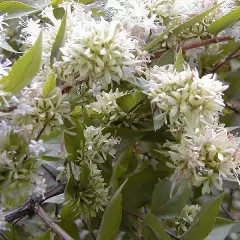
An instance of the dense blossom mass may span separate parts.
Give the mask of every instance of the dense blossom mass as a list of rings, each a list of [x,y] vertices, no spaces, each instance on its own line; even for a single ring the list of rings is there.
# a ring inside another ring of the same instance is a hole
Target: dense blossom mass
[[[212,39],[211,25],[218,19],[237,8],[233,1],[226,2],[214,1],[201,1],[190,7],[183,6],[182,1],[166,0],[105,0],[86,5],[73,1],[58,1],[57,8],[54,8],[55,1],[32,15],[20,18],[17,43],[20,51],[8,56],[0,55],[0,230],[6,230],[5,209],[19,205],[31,196],[44,198],[48,187],[49,169],[54,168],[54,180],[66,184],[63,205],[74,212],[75,220],[82,218],[89,220],[101,215],[111,198],[122,202],[121,190],[126,180],[138,175],[128,186],[135,182],[139,174],[150,169],[156,172],[167,171],[166,177],[171,180],[171,198],[175,193],[173,188],[187,179],[189,189],[200,189],[202,194],[212,194],[223,189],[224,181],[239,182],[240,166],[240,153],[238,139],[220,121],[225,109],[224,91],[230,87],[222,81],[226,74],[215,74],[213,69],[220,66],[215,57],[227,55],[225,49],[233,47],[215,39],[214,45],[204,44],[189,48],[189,45]],[[199,205],[186,205],[177,218],[168,219],[163,223],[178,236],[185,234],[192,225],[201,208]],[[14,51],[6,41],[11,38],[6,20],[7,15],[1,15],[0,20],[0,46],[7,51]],[[219,36],[229,36],[230,44],[237,45],[240,38],[239,22],[233,25],[233,20],[224,30],[218,31]],[[157,152],[164,156],[164,160],[154,159]],[[14,59],[18,54],[27,50],[19,60]],[[228,68],[234,68],[238,63],[232,61]],[[21,62],[28,61],[27,65],[19,66]],[[143,202],[148,203],[149,192]],[[42,50],[42,54],[35,54]]]

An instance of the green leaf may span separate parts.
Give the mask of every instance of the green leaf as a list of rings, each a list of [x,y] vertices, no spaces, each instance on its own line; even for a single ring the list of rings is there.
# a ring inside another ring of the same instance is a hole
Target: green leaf
[[[33,78],[37,73],[39,69],[41,64],[42,48],[42,34],[41,32],[38,38],[32,48],[16,61],[9,72],[8,76],[4,76],[0,81],[0,82],[3,86],[4,91],[9,92],[13,93],[11,94],[16,94],[22,90],[26,85],[30,83]]]
[[[128,94],[121,97],[116,100],[116,101],[119,106],[123,111],[128,112],[132,111],[141,103],[147,98],[146,95],[141,92],[135,92],[137,93]]]
[[[154,186],[157,182],[161,174],[161,172],[156,171],[147,169],[145,170],[137,173],[131,176],[126,184],[123,189],[123,207],[128,210],[134,211],[143,206],[151,202],[151,198],[153,190],[154,190]]]
[[[157,65],[158,66],[163,66],[169,64],[174,64],[174,58],[175,50],[171,49],[167,50],[159,59],[156,59],[151,62],[151,66]]]
[[[176,60],[174,64],[174,67],[177,72],[179,72],[183,70],[184,70],[184,65],[185,61],[182,53],[182,49],[180,49],[177,55]]]
[[[223,30],[227,28],[232,26],[233,25],[238,21],[240,20],[240,7],[238,7],[236,8],[227,14],[213,22],[208,28],[208,32],[216,35]]]
[[[173,218],[179,215],[181,211],[188,202],[191,195],[191,190],[187,185],[183,183],[178,186],[174,189],[172,191],[172,184],[170,180],[166,179],[164,179],[164,180],[158,183],[153,192],[151,206],[151,211],[157,216],[159,216],[166,219]]]
[[[120,137],[121,141],[115,148],[117,149],[115,150],[121,151],[132,145],[140,139],[147,133],[139,131],[134,131],[134,130],[121,127],[108,127],[103,130],[103,134],[110,133],[114,136],[116,136]]]
[[[122,197],[121,192],[123,188],[126,183],[126,181],[125,181],[118,190],[113,196],[109,202],[104,212],[103,218],[100,227],[97,238],[97,240],[110,240],[114,239],[115,236],[119,230],[120,225],[122,217],[122,206],[121,208],[122,201]]]
[[[74,176],[71,176],[67,183],[64,193],[64,196],[66,200],[72,199],[73,195],[74,197],[75,191],[78,189],[76,189]]]
[[[222,3],[219,4],[207,10],[202,13],[197,15],[190,19],[184,22],[184,23],[173,30],[173,34],[177,34],[181,32],[183,30],[191,27],[202,20],[202,19],[208,15],[213,11],[219,7]]]
[[[0,3],[0,15],[7,14],[4,18],[5,20],[17,18],[21,17],[25,15],[27,15],[36,11],[38,11],[38,9],[32,7],[17,1],[10,1],[8,2],[4,2]]]
[[[216,222],[214,228],[210,234],[209,234],[205,240],[224,240],[227,236],[232,227],[239,223],[227,219],[221,218],[216,218]]]
[[[65,13],[60,26],[56,37],[51,50],[50,61],[51,67],[53,64],[55,59],[59,59],[58,58],[60,52],[60,48],[63,46],[65,39],[66,34],[67,12]]]
[[[178,21],[178,19],[176,19],[173,23],[172,25],[171,25],[163,32],[158,36],[151,42],[146,46],[142,49],[145,50],[150,50],[160,43],[163,39],[165,35],[166,35],[174,28]]]
[[[56,88],[56,74],[53,72],[51,72],[43,86],[43,93],[44,97],[47,97],[52,91],[52,90]]]
[[[8,223],[6,226],[7,230],[3,232],[4,236],[9,240],[20,240],[20,239],[16,230],[14,226],[13,225]],[[2,239],[1,237],[0,239]]]
[[[124,150],[121,154],[119,158],[119,161],[123,166],[126,170],[127,173],[131,173],[132,172],[137,168],[138,164],[138,160],[135,153],[134,154],[134,150],[133,146],[130,146],[130,147]]]
[[[86,189],[89,184],[90,172],[89,168],[87,164],[83,164],[83,166],[81,168],[80,178],[80,182],[79,191],[83,190],[81,189]]]
[[[119,187],[119,178],[124,175],[125,171],[125,168],[119,163],[117,163],[114,167],[110,182],[111,186],[112,194],[114,194],[117,190]]]
[[[147,214],[143,219],[143,222],[147,224],[156,234],[159,237],[163,240],[171,240],[171,239],[167,233],[166,233],[162,224],[162,221],[156,217],[153,213],[151,213]]]
[[[218,196],[213,198],[205,203],[201,209],[198,213],[193,222],[188,230],[181,238],[184,240],[193,240],[191,239],[197,240],[201,240],[206,238],[212,230],[214,227],[216,219],[219,209],[221,203],[225,194],[226,193],[223,193]]]
[[[68,153],[69,154],[67,159],[71,161],[76,159],[78,155],[77,150],[81,149],[81,142],[84,143],[85,139],[83,133],[83,127],[77,121],[75,125],[76,126],[69,127],[72,129],[68,130],[73,133],[71,134],[69,134],[69,133],[65,131],[64,136],[64,140],[66,149]],[[66,128],[68,127],[67,125]],[[73,134],[75,135],[72,135]]]
[[[51,240],[52,239],[51,234],[52,236],[50,228],[48,231],[41,236],[35,239],[36,240]]]
[[[0,48],[2,48],[8,51],[16,53],[18,52],[12,48],[6,41],[0,41]]]

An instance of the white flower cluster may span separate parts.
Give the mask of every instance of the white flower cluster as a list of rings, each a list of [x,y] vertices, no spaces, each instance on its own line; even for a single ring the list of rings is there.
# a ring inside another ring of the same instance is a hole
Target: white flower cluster
[[[93,111],[102,116],[102,121],[106,123],[110,123],[120,119],[127,115],[126,114],[126,113],[122,111],[122,110],[118,105],[116,101],[119,98],[125,95],[123,92],[119,92],[118,88],[114,93],[111,89],[108,93],[104,91],[100,94],[96,96],[96,102],[93,102],[86,106],[87,110]]]
[[[9,126],[2,120],[0,128],[0,167],[1,165],[0,174],[0,197],[1,195],[0,201],[3,205],[5,202],[7,197],[13,198],[17,201],[21,196],[29,196],[35,193],[37,189],[42,190],[37,192],[43,195],[47,187],[42,183],[44,182],[42,170],[40,169],[41,163],[40,157],[45,150],[42,145],[42,141],[35,141],[31,140],[31,132],[29,128],[28,134],[24,129]]]
[[[5,220],[4,213],[2,208],[0,208],[0,231],[4,231],[7,230],[6,227],[7,222]]]
[[[182,210],[180,214],[177,218],[178,219],[168,220],[167,223],[171,229],[175,231],[177,234],[177,236],[181,236],[182,235],[187,231],[197,215],[201,208],[199,205],[186,205]]]
[[[47,7],[41,12],[41,16],[49,19],[51,23],[46,23],[43,27],[40,23],[40,19],[37,20],[29,19],[25,22],[22,22],[23,27],[22,31],[22,35],[23,41],[25,45],[31,47],[35,42],[40,32],[42,31],[43,37],[43,51],[42,53],[43,63],[48,63],[48,64],[51,52],[51,49],[57,35],[61,22],[61,20],[58,20],[54,17],[53,12],[53,8],[51,7]]]
[[[99,23],[93,19],[84,26],[80,25],[74,26],[72,32],[63,48],[61,48],[62,56],[62,62],[58,63],[64,70],[64,74],[69,74],[74,73],[79,76],[79,80],[83,80],[88,79],[90,86],[100,83],[100,84],[103,89],[107,89],[108,85],[114,82],[119,84],[122,79],[125,80],[132,76],[132,74],[135,70],[135,67],[140,61],[136,59],[133,53],[137,48],[137,41],[131,39],[129,35],[121,26],[120,22],[114,22],[110,23],[102,19]]]
[[[104,135],[102,132],[102,128],[97,128],[90,126],[85,129],[83,133],[84,138],[84,142],[81,143],[81,150],[77,150],[79,155],[77,159],[70,164],[70,169],[67,170],[68,176],[69,178],[73,176],[74,178],[74,185],[77,190],[74,193],[74,195],[67,199],[71,204],[76,206],[76,211],[78,211],[81,215],[88,214],[93,217],[96,216],[97,211],[103,211],[103,207],[107,204],[108,198],[108,189],[105,185],[104,180],[101,174],[101,170],[98,169],[97,164],[102,163],[106,161],[108,156],[115,157],[116,151],[114,148],[115,144],[119,144],[119,139],[112,137],[110,133]],[[84,183],[84,188],[82,180],[87,174],[87,183]]]
[[[47,96],[43,96],[42,94],[36,93],[36,91],[32,89],[28,89],[25,93],[25,97],[20,100],[18,107],[13,113],[15,117],[14,122],[19,125],[24,125],[29,124],[33,125],[40,130],[45,124],[48,124],[47,128],[50,128],[52,126],[59,126],[63,124],[63,119],[67,117],[70,110],[70,105],[67,99],[67,95],[62,94],[61,89],[57,87]]]
[[[199,124],[212,124],[224,107],[224,101],[223,103],[222,92],[228,88],[221,83],[221,82],[216,79],[216,75],[209,74],[202,77],[199,77],[197,70],[191,70],[190,67],[181,72],[177,72],[171,69],[171,65],[168,69],[156,66],[150,69],[150,80],[146,92],[152,100],[153,111],[158,111],[161,113],[155,116],[156,120],[161,121],[161,125],[165,122],[166,124],[170,123],[170,128],[174,128],[176,122],[193,126],[199,126]]]
[[[106,206],[109,198],[108,193],[109,189],[105,185],[104,180],[99,169],[98,169],[96,164],[90,162],[83,165],[88,168],[89,172],[88,182],[84,188],[81,185],[81,176],[83,170],[82,167],[72,164],[73,173],[75,181],[75,186],[78,190],[74,193],[74,197],[70,200],[70,204],[74,204],[75,208],[79,212],[81,216],[86,214],[94,218],[99,211],[104,211],[103,207]]]
[[[175,172],[172,177],[172,181],[178,181],[182,178],[186,178],[191,185],[198,187],[202,185],[202,194],[206,193],[210,193],[212,186],[222,191],[223,180],[238,181],[238,175],[240,172],[240,150],[237,142],[234,136],[228,133],[226,129],[221,126],[211,127],[206,125],[204,129],[202,130],[196,128],[182,135],[178,144],[168,143],[167,144],[172,151],[168,151],[174,164],[168,163],[169,168],[170,167],[176,168]]]
[[[168,125],[177,142],[167,142],[164,146],[170,149],[168,153],[173,163],[168,163],[169,167],[175,168],[175,172],[171,178],[172,181],[177,182],[183,178],[187,179],[189,184],[197,187],[202,186],[202,193],[210,193],[212,187],[222,190],[223,180],[238,181],[239,168],[240,164],[239,146],[235,138],[222,126],[218,124],[218,117],[224,108],[223,91],[228,87],[223,85],[220,81],[216,80],[216,76],[210,75],[206,75],[200,78],[196,70],[192,70],[188,67],[184,71],[176,72],[172,66],[161,67],[155,66],[149,72],[149,83],[145,87],[145,91],[152,100],[153,108],[153,114],[155,114],[155,122],[157,125],[160,121],[160,127],[164,122]]]
[[[80,156],[80,161],[88,161],[86,162],[92,161],[98,163],[102,163],[106,161],[108,155],[115,157],[116,151],[114,148],[115,145],[119,144],[120,140],[119,138],[115,138],[109,133],[108,133],[104,135],[102,132],[103,129],[99,127],[98,128],[91,126],[87,127],[84,131],[84,135],[85,139],[84,148],[81,150],[79,150]]]

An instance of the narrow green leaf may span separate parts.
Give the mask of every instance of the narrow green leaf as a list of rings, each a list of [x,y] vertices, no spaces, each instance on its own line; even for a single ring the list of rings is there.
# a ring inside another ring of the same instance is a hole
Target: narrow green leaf
[[[51,50],[50,61],[51,67],[53,64],[55,59],[58,59],[59,53],[60,53],[60,49],[63,45],[65,40],[66,31],[67,19],[67,13],[66,11],[63,18],[59,29],[56,37]]]
[[[122,201],[122,197],[121,192],[126,182],[127,181],[125,181],[118,190],[113,196],[109,202],[104,212],[104,213],[100,227],[97,238],[97,240],[110,240],[114,239],[115,236],[119,230],[120,225],[122,217],[122,206],[121,208]]]
[[[82,168],[81,166],[80,180],[80,184],[79,188],[80,186],[79,190],[86,189],[89,184],[90,171],[88,166],[86,165],[88,164],[83,164]]]
[[[43,94],[46,98],[52,91],[52,90],[56,88],[56,74],[53,72],[51,72],[43,86]]]
[[[64,193],[64,196],[66,200],[72,199],[73,195],[74,196],[76,188],[75,185],[75,181],[74,176],[71,176],[67,183]]]
[[[190,19],[184,22],[184,23],[173,30],[173,34],[177,34],[181,32],[183,30],[191,27],[195,24],[200,21],[205,17],[211,13],[213,11],[219,7],[222,3],[219,4],[209,9],[198,15],[197,15]]]
[[[134,211],[143,206],[149,203],[151,200],[152,193],[154,189],[154,186],[157,182],[161,174],[161,172],[156,171],[147,169],[145,170],[137,173],[131,176],[128,180],[128,181],[124,187],[123,192],[123,207],[128,210]]]
[[[0,81],[0,82],[4,87],[3,86],[4,91],[9,92],[13,94],[15,94],[21,91],[26,85],[30,83],[33,78],[37,73],[39,69],[41,64],[42,48],[42,34],[41,32],[38,38],[35,43],[30,50],[26,52],[23,56],[16,61],[9,72],[8,76],[4,76]]]
[[[18,52],[12,48],[6,41],[0,41],[0,48],[2,48],[8,51],[16,53]]]
[[[0,15],[7,14],[4,18],[5,20],[17,18],[21,17],[28,14],[32,13],[39,10],[37,10],[37,9],[20,2],[16,1],[11,1],[7,2],[4,2],[0,3]]]
[[[51,240],[51,230],[49,229],[48,231],[41,236],[35,239],[36,240]]]
[[[240,20],[240,7],[238,7],[236,8],[227,14],[213,22],[208,28],[208,32],[216,35],[223,30],[227,28],[232,26],[233,25],[238,21]]]
[[[176,19],[173,23],[172,25],[171,25],[163,32],[158,36],[151,42],[146,46],[142,49],[145,50],[149,50],[156,46],[158,44],[162,41],[165,35],[166,35],[174,28],[178,21],[178,19]]]
[[[184,70],[184,65],[185,61],[182,53],[182,49],[180,49],[176,57],[176,60],[174,64],[174,67],[177,72],[179,72],[183,70]]]
[[[189,229],[181,238],[184,240],[193,240],[191,239],[197,240],[201,240],[206,238],[212,230],[214,227],[216,219],[219,209],[221,203],[225,194],[226,193],[223,193],[218,196],[213,198],[203,205],[203,206],[195,218]]]
[[[171,240],[171,239],[167,233],[166,233],[162,224],[162,221],[156,217],[153,213],[150,213],[148,214],[144,217],[143,222],[147,224],[156,234],[159,237],[163,240]]]
[[[232,227],[239,223],[227,219],[221,218],[216,218],[216,222],[214,228],[210,234],[209,234],[205,240],[224,240],[227,236]]]
[[[151,206],[151,211],[157,216],[161,216],[161,218],[170,219],[175,217],[179,215],[184,206],[188,203],[191,193],[190,189],[186,184],[182,184],[178,186],[174,189],[172,191],[172,184],[170,180],[166,179],[158,183],[153,192]]]

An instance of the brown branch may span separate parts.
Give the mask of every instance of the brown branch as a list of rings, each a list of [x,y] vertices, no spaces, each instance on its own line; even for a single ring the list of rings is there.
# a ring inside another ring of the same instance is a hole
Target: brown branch
[[[227,215],[230,220],[235,221],[236,221],[236,220],[226,208],[222,205],[221,204],[221,208],[226,215]]]
[[[234,55],[240,50],[240,47],[237,47],[236,50],[235,50],[226,57],[225,60],[224,60],[221,62],[216,64],[213,68],[211,72],[212,73],[214,73],[225,64],[230,60],[231,60]]]
[[[1,232],[0,231],[0,235],[4,240],[8,240],[8,238]]]
[[[58,195],[63,193],[66,185],[66,183],[62,183],[60,184],[47,192],[46,191],[45,198],[39,197],[33,197],[28,200],[20,206],[7,212],[5,215],[5,220],[8,222],[13,222],[13,221],[28,215],[30,215],[34,213],[35,205],[37,204],[41,205],[44,201],[50,198]]]
[[[14,111],[16,108],[17,110],[17,106],[9,106],[11,107],[1,108],[0,107],[0,112],[7,113]]]
[[[229,102],[225,102],[225,104],[226,108],[227,108],[235,112],[236,114],[240,114],[240,103],[238,102],[233,101]]]
[[[191,49],[197,48],[203,46],[209,45],[220,42],[228,41],[233,39],[233,37],[229,36],[219,36],[221,37],[216,37],[209,39],[203,40],[197,41],[199,42],[188,43],[184,44],[182,47],[178,47],[183,49],[181,50],[184,51]],[[167,50],[163,50],[153,54],[155,55],[151,58],[152,60],[160,58]]]
[[[42,208],[40,205],[35,205],[34,212],[45,222],[55,234],[61,238],[59,239],[68,240],[73,240],[73,238],[68,235],[63,229],[49,218],[46,213]]]

